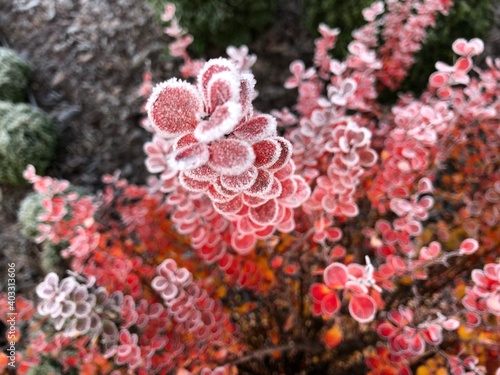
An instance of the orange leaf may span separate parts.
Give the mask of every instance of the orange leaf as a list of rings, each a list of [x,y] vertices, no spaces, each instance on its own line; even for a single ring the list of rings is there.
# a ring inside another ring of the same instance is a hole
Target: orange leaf
[[[340,344],[342,340],[343,336],[340,327],[339,327],[335,325],[326,332],[324,339],[325,345],[330,348],[334,348]]]

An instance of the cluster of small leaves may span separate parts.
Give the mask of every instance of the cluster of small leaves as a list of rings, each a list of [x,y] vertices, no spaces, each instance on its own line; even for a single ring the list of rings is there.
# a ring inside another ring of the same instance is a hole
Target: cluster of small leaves
[[[426,83],[421,77],[428,77],[432,72],[433,64],[437,61],[452,61],[453,56],[449,51],[449,47],[453,41],[459,38],[486,38],[494,22],[494,2],[490,0],[463,0],[451,2],[441,2],[448,7],[447,14],[440,14],[434,17],[433,24],[429,24],[424,28],[425,40],[422,46],[414,56],[414,62],[408,72],[408,77],[402,82],[401,91],[411,91],[418,94],[425,90]],[[352,32],[362,27],[365,20],[364,16],[366,9],[376,1],[372,0],[359,1],[355,4],[334,0],[306,0],[303,5],[305,21],[311,32],[315,32],[318,24],[323,23],[340,28],[341,32],[338,43],[338,47],[331,53],[335,58],[342,59],[346,57]],[[411,3],[400,0],[387,3],[392,7],[405,7]],[[410,25],[407,19],[403,20],[408,24],[408,31],[413,32],[416,27],[420,28],[424,25]],[[420,1],[420,8],[426,7],[429,1]],[[400,38],[399,34],[389,34],[389,38]]]
[[[253,110],[254,81],[249,69],[255,60],[246,47],[228,49],[229,59],[193,60],[186,51],[193,38],[178,25],[174,5],[167,5],[164,19],[168,21],[176,55],[184,59],[183,76],[196,78],[194,83],[172,79],[153,88],[149,75],[140,91],[149,98],[147,108],[149,119],[142,124],[155,135],[145,146],[147,169],[156,174],[147,187],[130,185],[118,176],[106,176],[104,193],[89,200],[66,191],[67,183],[37,176],[30,167],[25,176],[47,195],[43,213],[38,213],[40,240],[69,242],[63,255],[70,258],[74,274],[60,284],[53,273],[39,286],[39,315],[59,319],[57,327],[73,331],[77,303],[75,278],[80,276],[123,297],[114,322],[117,334],[111,344],[92,342],[90,333],[73,338],[63,334],[33,336],[25,360],[43,366],[42,356],[64,371],[73,365],[85,373],[119,374],[124,373],[234,374],[239,369],[259,373],[299,366],[349,372],[366,364],[370,374],[411,374],[413,367],[423,368],[427,358],[442,358],[444,369],[451,374],[483,375],[485,361],[462,340],[468,331],[488,334],[487,350],[495,351],[500,312],[498,252],[500,208],[499,60],[487,59],[487,69],[478,69],[473,60],[484,48],[480,39],[454,41],[451,49],[459,56],[452,67],[439,61],[421,98],[404,95],[390,108],[379,102],[382,88],[377,83],[389,61],[397,71],[404,73],[426,26],[433,23],[435,13],[451,6],[446,2],[409,0],[404,4],[395,1],[377,2],[362,13],[368,24],[355,32],[344,61],[331,57],[340,31],[320,24],[312,68],[301,61],[292,62],[285,87],[298,90],[297,106],[267,115]],[[410,9],[417,36],[403,22],[394,22]],[[379,43],[378,35],[397,36],[402,40],[386,39]],[[82,299],[99,315],[88,294]],[[225,312],[224,306],[231,307],[233,322]],[[284,126],[278,137],[277,125]]]
[[[43,358],[50,358],[54,367],[64,372],[73,366],[89,373],[118,374],[122,370],[138,373],[166,373],[178,366],[194,369],[221,361],[227,355],[225,351],[219,352],[219,348],[232,348],[235,354],[238,350],[234,327],[223,312],[221,303],[210,298],[203,286],[192,281],[193,274],[189,273],[189,284],[172,299],[167,301],[159,289],[162,280],[155,278],[156,263],[166,257],[183,258],[181,242],[173,244],[174,237],[164,232],[171,231],[171,223],[164,221],[169,208],[161,202],[162,194],[150,192],[148,188],[133,186],[117,176],[104,176],[108,186],[100,197],[80,196],[69,188],[69,182],[37,176],[32,166],[25,173],[43,199],[42,210],[38,213],[39,231],[38,242],[66,243],[61,255],[70,260],[71,271],[69,276],[60,281],[56,273],[49,273],[36,290],[41,301],[38,305],[38,319],[45,323],[44,317],[50,320],[51,324],[44,324],[44,333],[40,335],[32,334],[32,340],[21,362],[20,369],[44,366]],[[200,316],[191,314],[192,303],[198,306]],[[95,364],[91,367],[85,364],[88,360]],[[176,264],[170,259],[163,264]],[[192,362],[195,357],[201,358],[198,362]],[[114,291],[109,298],[107,290]],[[69,341],[72,347],[65,348]]]

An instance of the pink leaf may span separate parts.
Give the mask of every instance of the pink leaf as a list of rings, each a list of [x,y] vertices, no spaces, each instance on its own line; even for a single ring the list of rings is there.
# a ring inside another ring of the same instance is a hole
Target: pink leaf
[[[323,278],[325,283],[329,288],[336,289],[344,289],[345,285],[348,280],[348,272],[347,268],[343,263],[335,262],[326,267],[323,274]]]
[[[239,101],[239,88],[240,83],[236,75],[232,72],[224,71],[212,75],[208,84],[206,95],[208,103],[208,112],[211,113],[218,107],[230,101]],[[237,105],[240,108],[239,102]]]
[[[200,143],[195,143],[176,150],[172,153],[169,159],[169,163],[171,167],[181,171],[190,170],[197,168],[201,166],[207,162],[209,158],[209,151],[207,145]]]
[[[208,119],[200,122],[194,131],[194,135],[198,141],[208,143],[223,137],[223,136],[232,132],[234,128],[240,120],[241,110],[241,106],[238,104],[233,102],[229,102],[222,105],[218,106]]]
[[[269,115],[262,115],[256,116],[244,123],[240,125],[235,129],[233,134],[237,137],[248,142],[253,143],[258,142],[265,139],[276,135],[276,119]]]
[[[421,335],[417,334],[410,339],[409,345],[410,344],[409,348],[413,355],[421,355],[425,350],[425,342]]]
[[[394,335],[397,331],[397,330],[391,323],[387,322],[383,322],[377,326],[377,332],[379,336],[385,339],[387,339]]]
[[[442,327],[439,325],[434,323],[430,323],[423,331],[424,337],[427,342],[432,345],[439,345],[442,341],[443,338],[442,333]]]
[[[258,170],[252,165],[248,170],[238,175],[232,176],[222,175],[220,181],[222,186],[227,189],[239,192],[249,189],[255,182],[257,178],[258,174]]]
[[[208,86],[210,81],[215,74],[222,72],[234,72],[235,68],[233,64],[230,60],[222,58],[212,59],[205,63],[203,67],[200,71],[197,78],[199,89],[207,95]]]
[[[433,186],[431,180],[428,178],[423,178],[419,180],[418,185],[418,193],[421,194],[432,193],[433,190]]]
[[[469,255],[474,253],[478,250],[479,246],[478,241],[474,239],[470,238],[468,238],[462,242],[459,248],[459,253],[463,255]]]
[[[486,304],[488,308],[491,313],[497,316],[500,316],[500,293],[491,293],[491,295],[487,298],[486,303]]]
[[[170,138],[192,132],[195,128],[199,121],[197,114],[203,110],[202,101],[195,87],[187,82],[179,81],[176,79],[171,79],[156,86],[153,91],[147,105],[149,118],[156,129],[165,137]]]
[[[242,255],[246,255],[252,250],[256,243],[256,239],[255,235],[251,234],[241,234],[234,232],[231,238],[231,244],[233,248],[238,254]]]
[[[239,175],[247,170],[253,163],[255,159],[255,155],[251,147],[246,143],[242,141],[234,139],[225,139],[214,142],[210,145],[210,151],[209,166],[216,171],[224,175],[230,175],[234,176]]]
[[[442,323],[442,327],[447,330],[450,331],[456,330],[460,325],[460,322],[457,320],[453,318],[450,318],[443,322]]]
[[[236,197],[227,202],[221,203],[214,202],[214,207],[215,209],[223,214],[235,214],[240,211],[243,206],[243,202],[241,197],[240,196],[236,196]]]
[[[322,313],[326,315],[332,315],[336,313],[340,308],[340,301],[336,293],[330,293],[324,297],[321,301],[321,305]]]
[[[273,223],[277,216],[278,212],[278,205],[275,199],[272,199],[259,206],[255,207],[251,207],[249,211],[249,216],[251,220],[258,224],[263,225],[268,225]]]
[[[179,182],[183,188],[184,187],[187,190],[193,192],[204,192],[209,188],[210,184],[210,182],[206,181],[199,181],[191,178],[186,175],[185,173],[181,172],[179,176]]]
[[[242,108],[241,115],[243,119],[249,118],[253,114],[252,101],[254,98],[255,92],[254,88],[256,83],[254,78],[252,74],[247,73],[243,73],[240,77],[241,77],[240,82],[240,104]]]
[[[273,165],[268,168],[269,170],[276,171],[284,167],[288,162],[291,158],[292,154],[292,147],[291,142],[281,137],[277,137],[273,139],[275,139],[280,143],[281,147],[281,152],[279,157],[277,161]]]
[[[448,82],[450,75],[449,73],[440,72],[436,72],[430,75],[429,82],[430,86],[437,88],[445,86]]]
[[[280,144],[277,140],[273,139],[267,139],[251,145],[255,154],[255,161],[254,165],[258,168],[267,168],[276,163],[281,153],[281,148]]]
[[[254,184],[244,193],[249,196],[261,197],[261,198],[271,190],[274,180],[273,176],[268,171],[261,169],[258,170],[258,175]]]
[[[349,304],[349,311],[352,317],[360,323],[367,323],[373,320],[375,316],[376,312],[376,304],[372,297],[362,294],[356,294],[351,297]]]

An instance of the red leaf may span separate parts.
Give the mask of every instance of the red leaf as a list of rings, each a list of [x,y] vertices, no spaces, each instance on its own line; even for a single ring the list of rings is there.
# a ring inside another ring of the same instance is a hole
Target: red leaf
[[[205,63],[203,67],[200,71],[197,80],[200,89],[206,94],[208,88],[209,82],[215,74],[222,72],[234,72],[235,70],[234,66],[229,60],[221,58],[216,59],[212,59]]]
[[[209,188],[210,184],[210,182],[206,181],[200,181],[192,179],[184,174],[186,173],[181,172],[179,176],[179,182],[183,188],[184,187],[187,190],[193,192],[204,192]]]
[[[367,323],[373,320],[375,316],[376,312],[376,304],[372,297],[362,294],[352,295],[349,305],[349,311],[352,317],[356,320],[361,323]]]
[[[343,264],[338,262],[334,262],[325,268],[323,275],[324,281],[326,285],[330,288],[335,289],[344,289],[345,285],[348,280],[348,271],[347,267]]]
[[[330,292],[329,294],[324,297],[321,301],[321,306],[323,314],[327,315],[329,316],[334,314],[339,310],[340,306],[340,301],[336,293],[334,292]]]
[[[237,76],[232,72],[226,71],[224,72],[220,72],[213,75],[208,83],[206,97],[208,104],[208,112],[212,113],[220,106],[231,101],[239,101],[239,83]],[[233,103],[240,109],[239,113],[241,113],[241,106],[237,103]]]
[[[244,193],[249,196],[262,197],[266,194],[271,190],[274,179],[272,175],[267,171],[259,168],[257,178],[253,185]]]
[[[181,171],[190,170],[197,168],[201,166],[207,162],[209,158],[209,151],[207,145],[200,143],[195,143],[176,150],[171,154],[169,161],[170,165],[174,168]]]
[[[249,169],[241,174],[233,176],[222,175],[220,179],[221,185],[227,189],[239,192],[246,190],[252,186],[255,182],[257,178],[258,174],[258,170],[253,165]]]
[[[281,151],[278,159],[273,165],[268,168],[269,170],[276,171],[284,167],[288,162],[291,158],[292,154],[292,147],[291,143],[287,140],[281,137],[277,137],[273,139],[277,140],[280,143],[281,147]]]
[[[387,322],[383,322],[377,326],[377,332],[379,336],[385,339],[387,339],[392,336],[397,332],[397,330],[391,323]]]
[[[199,121],[197,116],[203,109],[202,101],[195,87],[187,82],[179,81],[176,79],[172,79],[160,84],[155,87],[147,105],[149,118],[156,129],[165,137],[170,138],[189,133],[194,130]]]
[[[278,205],[275,199],[272,199],[259,206],[255,207],[251,207],[249,211],[249,216],[255,223],[263,225],[268,225],[273,223],[277,216],[278,212]]]
[[[243,202],[241,196],[237,196],[231,200],[227,202],[221,203],[214,202],[214,208],[218,211],[223,214],[235,214],[240,211],[243,206]]]
[[[253,163],[255,159],[255,155],[251,147],[246,143],[242,141],[234,139],[226,139],[214,142],[210,145],[210,151],[209,166],[216,171],[224,175],[228,175],[233,176],[238,175],[246,171]]]
[[[324,297],[332,292],[326,285],[319,283],[316,283],[312,284],[309,291],[312,298],[316,301],[321,301]]]
[[[231,244],[234,250],[241,255],[245,255],[249,253],[254,247],[256,243],[256,237],[252,234],[241,234],[234,232],[231,238]]]
[[[265,139],[276,135],[276,122],[275,118],[270,115],[266,115],[262,115],[256,116],[244,123],[240,125],[235,129],[233,134],[237,137],[248,142],[253,143],[261,141]]]
[[[277,162],[281,152],[281,147],[279,142],[274,139],[267,139],[253,144],[252,147],[256,157],[254,165],[258,168],[267,168]]]
[[[254,98],[255,92],[254,88],[256,83],[254,78],[252,74],[246,73],[241,74],[240,87],[240,103],[242,107],[242,118],[244,119],[252,116],[253,109],[252,106],[252,101]]]

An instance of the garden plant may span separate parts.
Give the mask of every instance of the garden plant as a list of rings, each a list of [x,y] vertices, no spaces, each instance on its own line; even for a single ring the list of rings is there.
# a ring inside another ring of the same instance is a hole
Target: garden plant
[[[36,301],[18,296],[13,307],[17,313],[17,325],[7,331],[8,342],[18,350],[0,354],[0,365],[7,369],[15,361],[18,374],[170,374],[183,375],[284,374],[463,375],[500,374],[500,59],[486,58],[484,67],[474,63],[485,47],[480,39],[457,39],[449,47],[455,56],[453,61],[437,61],[423,93],[418,97],[398,91],[437,16],[448,14],[454,3],[441,0],[376,1],[362,12],[366,24],[354,32],[344,61],[331,57],[340,31],[321,23],[312,63],[293,61],[285,87],[298,93],[295,106],[262,113],[251,103],[258,94],[251,69],[257,58],[244,47],[227,47],[228,56],[207,60],[191,58],[188,48],[193,38],[181,27],[172,4],[166,6],[163,18],[170,41],[170,55],[182,59],[181,76],[155,85],[147,70],[140,92],[145,98],[143,125],[153,136],[144,146],[146,166],[151,176],[146,186],[133,185],[116,173],[103,176],[104,191],[94,195],[81,192],[66,181],[44,176],[31,164],[23,174],[36,193],[25,206],[26,227],[24,232],[65,262],[66,270],[48,273],[36,289]],[[1,295],[0,317],[8,327],[9,295]],[[380,103],[378,95],[388,89],[399,93],[393,104]]]

